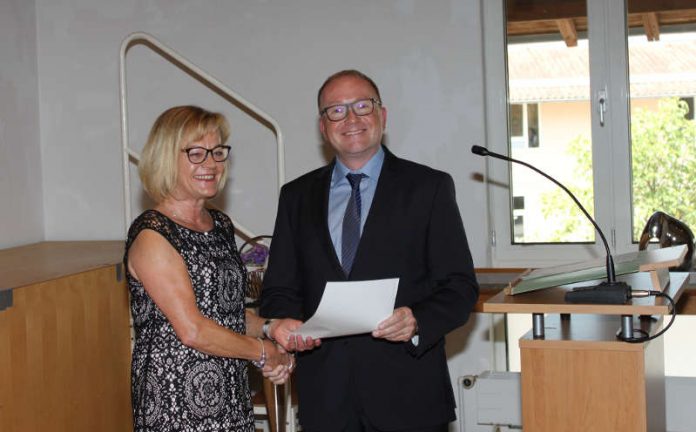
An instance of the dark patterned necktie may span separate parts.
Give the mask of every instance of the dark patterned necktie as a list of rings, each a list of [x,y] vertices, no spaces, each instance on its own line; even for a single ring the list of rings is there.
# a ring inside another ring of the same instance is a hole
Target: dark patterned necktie
[[[352,190],[344,216],[342,231],[342,255],[341,259],[342,267],[346,276],[350,274],[360,238],[361,204],[360,183],[365,174],[349,174],[346,176],[351,186]]]

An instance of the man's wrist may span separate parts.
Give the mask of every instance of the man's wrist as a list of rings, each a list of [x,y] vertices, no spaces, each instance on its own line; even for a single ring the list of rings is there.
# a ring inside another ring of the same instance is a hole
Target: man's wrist
[[[271,334],[271,329],[270,327],[274,319],[269,319],[264,322],[264,323],[262,327],[263,336],[272,341],[275,341]]]
[[[419,332],[418,323],[416,322],[413,336],[410,339],[411,343],[415,346],[418,346],[419,342]]]

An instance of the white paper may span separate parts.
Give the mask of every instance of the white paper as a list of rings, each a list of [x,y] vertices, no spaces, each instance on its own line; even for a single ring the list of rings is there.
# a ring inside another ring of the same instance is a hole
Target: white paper
[[[321,338],[360,334],[372,332],[380,322],[389,317],[393,313],[399,278],[390,279],[342,282],[327,282],[321,301],[314,315],[296,330],[296,334],[304,337]]]

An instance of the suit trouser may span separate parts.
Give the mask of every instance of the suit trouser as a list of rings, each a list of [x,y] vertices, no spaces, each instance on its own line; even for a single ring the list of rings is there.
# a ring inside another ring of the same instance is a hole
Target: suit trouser
[[[366,415],[361,403],[357,390],[354,386],[350,386],[347,390],[347,394],[350,399],[349,407],[348,420],[347,424],[341,428],[333,427],[327,430],[319,430],[309,429],[303,426],[303,431],[308,432],[448,432],[448,423],[444,424],[419,428],[389,429],[379,429],[372,424]]]
[[[395,430],[388,430],[378,429],[371,424],[369,420],[359,408],[355,407],[349,418],[348,423],[341,429],[320,430],[315,430],[303,428],[304,432],[447,432],[449,428],[447,424],[421,428],[410,428]]]
[[[364,417],[354,417],[349,422],[340,432],[447,432],[448,428],[447,424],[432,427],[400,430],[396,431],[386,431],[374,428]],[[307,429],[302,428],[306,432],[333,432],[331,431],[323,431]]]

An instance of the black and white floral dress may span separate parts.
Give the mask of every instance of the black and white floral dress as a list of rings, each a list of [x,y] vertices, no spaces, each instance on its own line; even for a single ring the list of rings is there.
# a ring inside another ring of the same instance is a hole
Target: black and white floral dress
[[[146,228],[158,232],[178,251],[186,264],[198,307],[202,314],[234,332],[245,334],[244,296],[246,281],[246,273],[234,241],[234,232],[231,220],[222,212],[209,210],[215,225],[210,232],[198,232],[182,226],[155,210],[148,210],[139,216],[130,227],[126,245],[125,267],[131,298],[131,309],[135,334],[135,342],[132,358],[132,399],[135,431],[188,431],[195,432],[222,431],[254,431],[254,423],[247,371],[248,361],[207,355],[183,345],[176,335],[170,323],[145,291],[142,284],[126,271],[128,250],[139,233]]]

